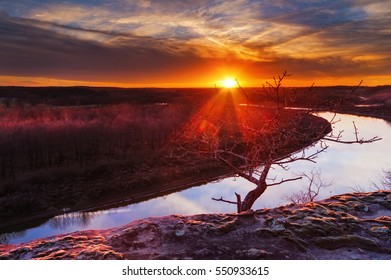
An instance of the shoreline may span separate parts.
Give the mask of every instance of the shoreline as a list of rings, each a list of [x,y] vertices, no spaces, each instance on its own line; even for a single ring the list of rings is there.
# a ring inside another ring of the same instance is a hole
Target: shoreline
[[[159,185],[158,189],[151,187],[146,191],[140,191],[133,194],[128,194],[124,200],[122,193],[116,196],[112,196],[108,199],[102,199],[96,202],[85,203],[83,207],[77,206],[67,209],[58,209],[50,211],[45,211],[39,214],[28,217],[21,217],[16,220],[12,219],[0,224],[0,232],[5,233],[29,228],[33,225],[40,225],[52,218],[59,215],[75,212],[85,212],[102,210],[113,207],[118,207],[135,203],[173,192],[175,192],[189,188],[199,184],[206,183],[218,179],[224,178],[232,174],[229,170],[221,170],[210,168],[206,168],[207,171],[213,170],[212,174],[208,174],[200,179],[200,175],[205,173],[201,170],[194,170],[194,172],[198,174],[190,177],[181,178],[167,181],[156,185]],[[342,111],[340,113],[350,114],[354,112]],[[361,116],[360,112],[356,111],[354,113]],[[381,116],[376,116],[376,118],[381,118]]]
[[[391,226],[391,190],[365,193],[350,193],[333,196],[325,200],[296,205],[292,204],[270,209],[264,209],[237,214],[202,214],[186,216],[176,215],[141,219],[121,226],[103,230],[87,230],[41,238],[20,244],[10,245],[0,244],[0,259],[5,260],[109,260],[182,260],[186,259],[201,260],[250,259],[289,260],[324,260],[328,259],[373,260],[391,260],[391,245],[389,241]]]
[[[24,230],[27,226],[27,229],[32,227],[32,225],[40,225],[46,222],[55,216],[78,212],[90,212],[109,209],[115,207],[115,208],[135,203],[141,202],[146,200],[184,190],[198,185],[225,178],[233,174],[227,170],[218,169],[211,175],[202,177],[201,179],[199,175],[192,177],[187,177],[166,182],[160,184],[160,188],[156,190],[152,187],[151,189],[144,192],[140,191],[134,194],[127,194],[128,198],[123,198],[123,194],[111,197],[108,199],[103,199],[95,203],[91,202],[84,207],[76,206],[72,208],[68,208],[49,211],[35,215],[23,218],[24,217],[19,218],[16,220],[12,220],[0,223],[0,235],[12,232],[16,230]]]
[[[355,110],[338,110],[335,112],[342,114],[349,114],[358,116],[375,118],[385,120],[383,121],[391,122],[391,114],[380,113],[374,112],[362,112]],[[390,109],[391,111],[391,108]]]

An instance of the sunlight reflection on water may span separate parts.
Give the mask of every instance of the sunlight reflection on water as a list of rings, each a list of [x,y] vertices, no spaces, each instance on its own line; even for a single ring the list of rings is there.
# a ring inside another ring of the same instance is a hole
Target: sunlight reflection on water
[[[19,243],[42,237],[87,229],[98,229],[109,228],[125,224],[141,218],[174,214],[181,214],[186,215],[191,214],[225,212],[235,212],[235,205],[212,201],[212,197],[218,198],[222,197],[229,200],[235,200],[235,191],[243,196],[253,188],[252,184],[241,178],[230,177],[219,181],[181,191],[176,193],[143,202],[114,209],[89,213],[74,213],[57,217],[38,227],[17,233],[7,238],[8,243]],[[344,140],[354,140],[353,120],[359,129],[360,137],[367,138],[378,136],[383,140],[374,143],[361,145],[347,145],[329,142],[329,149],[318,157],[316,164],[304,161],[296,162],[289,165],[290,171],[285,171],[278,167],[270,171],[270,178],[277,176],[277,180],[294,176],[304,171],[308,172],[315,168],[322,172],[322,180],[327,181],[333,180],[332,186],[322,190],[317,199],[323,199],[333,195],[349,192],[358,187],[367,191],[371,190],[372,182],[378,183],[384,170],[389,170],[391,166],[390,148],[389,144],[391,139],[391,124],[379,119],[349,115],[337,115],[337,119],[341,118],[341,121],[335,124],[334,133],[344,129]],[[275,207],[288,203],[282,196],[299,192],[306,185],[306,181],[294,181],[278,186],[270,187],[253,206],[254,209]],[[319,115],[330,120],[334,114],[328,113],[319,113]],[[309,152],[315,150],[317,146],[309,148]]]

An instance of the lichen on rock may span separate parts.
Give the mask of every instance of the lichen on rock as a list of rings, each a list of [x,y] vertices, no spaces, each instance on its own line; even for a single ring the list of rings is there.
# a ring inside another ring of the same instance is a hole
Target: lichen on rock
[[[391,259],[391,191],[379,191],[368,193],[358,193],[338,195],[322,201],[300,205],[289,205],[273,209],[264,209],[238,214],[204,214],[189,216],[175,215],[164,217],[143,219],[117,228],[97,231],[84,231],[40,239],[18,245],[0,245],[0,259]]]

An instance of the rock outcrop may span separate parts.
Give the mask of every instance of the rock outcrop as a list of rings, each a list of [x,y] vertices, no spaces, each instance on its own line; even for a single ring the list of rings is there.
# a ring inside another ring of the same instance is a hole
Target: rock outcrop
[[[391,191],[339,195],[319,202],[313,202],[301,205],[289,205],[273,209],[265,209],[238,214],[205,214],[190,216],[175,215],[164,217],[143,219],[123,226],[107,230],[85,231],[45,238],[18,245],[0,245],[0,259],[391,259]]]

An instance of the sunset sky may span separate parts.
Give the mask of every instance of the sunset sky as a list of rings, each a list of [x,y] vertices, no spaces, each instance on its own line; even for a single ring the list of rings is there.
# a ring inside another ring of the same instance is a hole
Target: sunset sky
[[[78,1],[24,0],[0,0],[0,85],[24,85],[28,86],[55,85],[83,85],[141,87],[208,87],[219,83],[227,77],[237,78],[244,86],[258,86],[286,70],[293,75],[286,80],[287,85],[325,85],[356,84],[363,80],[365,85],[391,84],[391,0],[324,1],[272,0],[268,1],[242,0],[223,1],[157,0]]]

